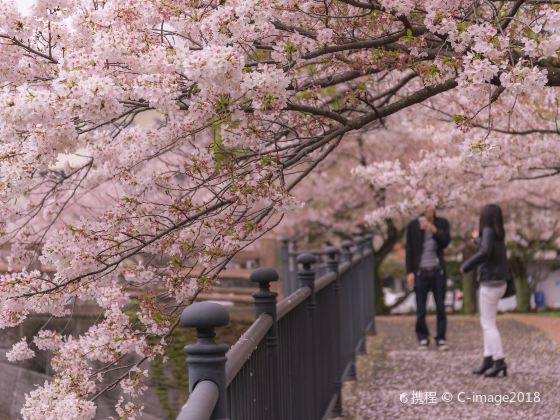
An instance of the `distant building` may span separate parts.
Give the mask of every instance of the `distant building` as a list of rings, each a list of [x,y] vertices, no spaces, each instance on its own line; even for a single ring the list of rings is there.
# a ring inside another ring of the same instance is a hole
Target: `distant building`
[[[539,291],[543,292],[544,296],[545,307],[549,309],[560,309],[560,269],[555,269],[557,270],[550,271],[546,277],[538,282],[536,286],[535,291]]]
[[[546,309],[560,309],[560,261],[555,258],[543,258],[536,261],[529,265],[528,269],[529,279],[530,283],[535,283],[533,288],[535,292],[542,292],[544,295],[544,304]],[[534,305],[534,297],[532,297],[532,305]]]

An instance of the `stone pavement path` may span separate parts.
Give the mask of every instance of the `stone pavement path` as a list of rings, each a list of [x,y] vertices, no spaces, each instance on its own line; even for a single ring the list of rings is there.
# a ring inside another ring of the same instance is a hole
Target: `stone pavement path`
[[[478,318],[474,316],[449,316],[448,321],[448,341],[451,348],[446,352],[439,352],[432,347],[426,352],[416,351],[416,342],[413,332],[415,320],[411,317],[379,317],[376,323],[378,335],[368,340],[368,355],[360,356],[358,360],[358,381],[346,383],[344,389],[345,420],[402,419],[508,419],[560,419],[560,347],[544,333],[535,327],[508,317],[499,317],[498,326],[502,334],[508,366],[508,378],[483,378],[471,374],[470,370],[482,361],[481,348],[482,338]],[[511,398],[515,394],[516,402],[498,404],[490,402],[469,402],[468,398],[504,399],[506,395]],[[436,403],[428,393],[421,399],[428,404],[413,404],[413,391],[436,393]],[[451,402],[444,402],[441,397],[445,391],[454,397]],[[536,392],[540,398],[540,402],[517,402],[520,398],[536,400]],[[435,331],[435,320],[432,316],[429,320],[431,331]],[[458,402],[459,397],[466,402]]]

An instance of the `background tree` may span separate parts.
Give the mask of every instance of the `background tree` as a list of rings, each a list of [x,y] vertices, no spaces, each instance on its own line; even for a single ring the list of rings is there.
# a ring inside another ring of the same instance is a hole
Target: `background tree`
[[[307,178],[305,182],[294,189],[294,197],[301,203],[301,207],[288,213],[277,231],[282,235],[287,236],[303,235],[313,242],[338,241],[352,238],[352,234],[359,234],[374,229],[375,234],[374,247],[374,254],[377,279],[382,279],[381,270],[384,262],[393,250],[395,245],[402,240],[405,231],[406,221],[399,218],[388,217],[375,226],[366,226],[364,219],[368,213],[385,205],[385,186],[376,186],[359,178],[348,176],[349,169],[357,166],[363,168],[379,160],[394,159],[405,162],[417,155],[417,146],[403,138],[402,141],[393,142],[404,135],[396,130],[377,129],[350,136],[318,166]],[[387,313],[392,308],[387,308],[383,299],[382,282],[376,282],[376,306],[378,313]],[[391,307],[396,306],[406,298],[407,294]]]

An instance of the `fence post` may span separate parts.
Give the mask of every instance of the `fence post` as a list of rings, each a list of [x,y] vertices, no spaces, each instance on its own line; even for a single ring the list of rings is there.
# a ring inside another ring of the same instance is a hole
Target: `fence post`
[[[218,400],[211,416],[211,420],[229,420],[226,386],[225,367],[226,359],[225,354],[230,346],[214,342],[215,328],[229,324],[229,315],[226,309],[220,304],[209,302],[198,302],[190,305],[183,310],[180,319],[181,326],[188,328],[197,328],[197,343],[185,346],[185,351],[188,355],[187,359],[189,379],[189,389],[191,393],[199,381],[210,380],[217,385],[219,392]]]
[[[342,379],[344,367],[341,359],[343,352],[343,338],[341,332],[341,319],[341,304],[340,300],[341,298],[339,278],[338,274],[339,270],[339,262],[338,257],[340,252],[336,247],[332,246],[326,249],[325,251],[327,255],[326,267],[328,272],[332,272],[336,274],[336,279],[333,285],[333,291],[335,295],[335,306],[333,309],[334,313],[335,324],[333,327],[335,338],[337,342],[336,357],[337,364],[336,369],[336,379],[335,383],[336,401],[331,414],[334,417],[342,417]]]
[[[285,297],[292,293],[293,291],[291,287],[289,252],[290,252],[289,245],[290,239],[282,239],[281,244],[280,254],[281,258],[281,274],[282,292]]]
[[[290,294],[297,290],[300,286],[297,276],[298,266],[296,259],[297,255],[296,254],[298,250],[298,239],[292,238],[290,242],[291,244],[289,255],[288,263],[290,268]]]
[[[269,368],[269,376],[268,381],[270,385],[267,406],[268,404],[268,412],[267,419],[276,420],[280,419],[278,410],[279,390],[279,356],[278,349],[279,343],[276,306],[278,293],[270,290],[270,283],[279,279],[278,273],[273,268],[258,268],[251,273],[249,281],[259,283],[259,291],[253,294],[255,306],[255,315],[257,319],[263,313],[269,314],[273,319],[273,323],[266,337],[266,344]]]
[[[309,369],[304,377],[308,378],[308,382],[305,387],[307,394],[307,400],[311,409],[311,418],[317,418],[318,415],[316,391],[317,387],[315,383],[316,375],[317,370],[315,364],[316,363],[315,350],[316,341],[314,335],[316,301],[315,290],[315,270],[312,266],[317,262],[317,257],[310,253],[299,254],[296,260],[299,265],[297,274],[301,287],[309,287],[312,293],[307,300],[306,309],[306,345],[302,355],[306,361],[306,367]]]
[[[308,287],[312,290],[311,298],[308,302],[308,309],[314,309],[315,302],[314,289],[315,273],[315,269],[311,267],[317,262],[317,257],[310,253],[305,253],[298,255],[296,262],[301,265],[298,271],[298,279],[300,283],[301,287]]]
[[[358,311],[356,319],[357,322],[360,327],[359,340],[359,345],[357,351],[360,354],[366,354],[366,343],[365,341],[367,324],[369,323],[367,311],[367,306],[366,302],[367,296],[365,284],[364,279],[365,281],[364,263],[363,256],[365,252],[365,241],[363,236],[358,235],[353,238],[356,248],[356,254],[362,257],[356,266],[356,278],[353,283],[359,290],[357,302]]]
[[[364,239],[361,235],[357,235],[353,237],[353,243],[355,244],[356,248],[356,254],[361,255],[362,255],[364,248]]]
[[[371,255],[367,263],[368,271],[367,270],[368,277],[367,281],[369,285],[370,289],[369,296],[370,302],[370,306],[371,326],[368,331],[368,335],[376,336],[375,316],[376,318],[376,283],[378,280],[375,275],[375,251],[373,241],[373,234],[370,233],[365,236],[366,240],[365,244],[367,249],[371,250]]]
[[[352,277],[355,272],[355,267],[351,266],[346,276],[350,277],[344,281],[343,289],[345,287],[345,297],[349,301],[345,302],[345,307],[350,313],[343,313],[344,318],[349,318],[348,326],[345,323],[344,327],[348,329],[350,338],[350,343],[344,343],[350,346],[349,355],[350,353],[349,367],[346,379],[349,380],[355,380],[357,376],[356,373],[356,366],[355,341],[357,327],[354,322],[353,311],[349,308],[353,307],[352,297],[353,295],[353,287]],[[353,242],[349,240],[345,240],[341,244],[342,251],[341,256],[341,261],[352,263],[353,258],[352,249]]]
[[[291,240],[292,244],[292,252],[297,252],[299,248],[298,249],[299,244],[299,240],[296,238],[294,238]]]

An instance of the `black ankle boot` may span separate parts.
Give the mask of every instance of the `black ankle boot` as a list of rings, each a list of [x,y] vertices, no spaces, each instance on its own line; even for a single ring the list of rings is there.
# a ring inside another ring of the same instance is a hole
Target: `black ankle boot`
[[[504,358],[500,359],[495,360],[493,365],[491,369],[485,373],[485,377],[497,377],[502,371],[504,376],[507,376],[507,366]]]
[[[478,368],[473,370],[472,373],[477,375],[481,375],[483,374],[494,365],[493,364],[492,356],[485,356],[483,360],[482,365]]]

